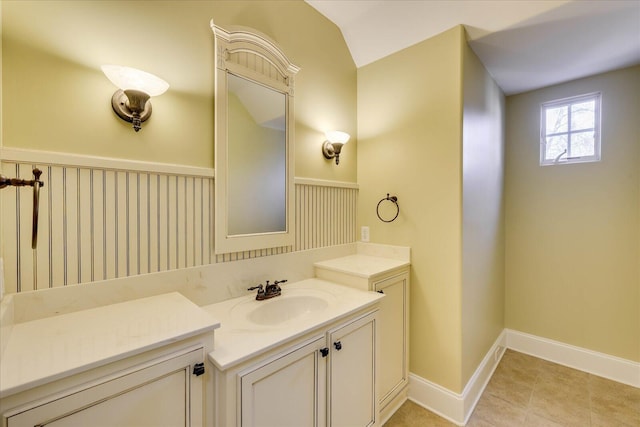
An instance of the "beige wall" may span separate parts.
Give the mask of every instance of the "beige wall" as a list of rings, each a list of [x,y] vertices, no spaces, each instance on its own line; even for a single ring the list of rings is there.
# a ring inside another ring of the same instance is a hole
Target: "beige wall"
[[[410,340],[411,344],[410,371],[454,391],[461,391],[460,363],[461,359],[461,241],[462,187],[461,150],[462,124],[461,47],[465,37],[462,27],[456,27],[437,36],[358,69],[358,181],[360,185],[359,206],[359,225],[370,225],[371,240],[380,243],[410,246],[412,251]],[[394,222],[384,223],[376,218],[376,203],[387,194],[397,195],[401,213]]]
[[[359,225],[369,225],[372,242],[410,246],[412,250],[411,286],[411,344],[410,371],[459,394],[504,327],[504,257],[503,196],[504,98],[501,91],[467,44],[463,27],[459,26],[358,70],[358,181],[361,186],[359,201]],[[395,222],[383,223],[376,217],[376,205],[388,193],[397,196],[401,211]]]
[[[506,203],[506,327],[635,361],[640,361],[640,123],[640,67],[636,66],[514,96],[507,97]],[[539,167],[539,148],[540,102],[596,91],[602,92],[602,161],[592,163]]]
[[[294,63],[302,68],[296,78],[295,106],[296,116],[296,176],[356,182],[356,69],[339,29],[303,1],[126,1],[25,1],[2,1],[3,45],[2,108],[2,137],[4,146],[210,167],[213,163],[213,35],[209,27],[210,18],[220,26],[239,25],[253,27],[275,40]],[[130,125],[116,117],[111,109],[110,100],[115,88],[101,72],[100,66],[105,63],[121,64],[143,69],[165,78],[171,85],[168,92],[152,99],[153,115],[138,134],[132,131]],[[325,131],[332,129],[344,130],[354,135],[341,158],[340,167],[336,167],[320,154]]]
[[[462,383],[466,384],[504,328],[504,184],[504,96],[483,65],[466,42],[463,47],[463,167],[462,266]]]

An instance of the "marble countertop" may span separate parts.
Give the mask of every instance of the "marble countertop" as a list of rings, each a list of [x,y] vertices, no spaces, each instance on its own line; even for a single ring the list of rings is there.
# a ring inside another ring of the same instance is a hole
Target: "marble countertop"
[[[356,254],[314,263],[314,267],[348,274],[369,279],[379,274],[410,265],[409,260],[403,260],[387,258],[362,254]]]
[[[13,324],[6,333],[10,333],[0,359],[0,396],[5,397],[15,393],[100,366],[203,333],[212,332],[220,326],[220,322],[178,292],[164,294],[21,323]]]
[[[308,279],[282,286],[282,295],[266,301],[255,301],[255,291],[249,295],[202,307],[206,311],[221,321],[222,327],[216,331],[214,350],[209,353],[209,359],[219,370],[225,370],[290,340],[301,336],[315,329],[333,322],[339,318],[371,306],[385,296],[378,293],[359,290],[318,279]],[[284,299],[299,296],[310,296],[327,300],[327,307],[315,312],[302,314],[278,324],[262,325],[247,320],[247,313],[271,302],[281,304]]]

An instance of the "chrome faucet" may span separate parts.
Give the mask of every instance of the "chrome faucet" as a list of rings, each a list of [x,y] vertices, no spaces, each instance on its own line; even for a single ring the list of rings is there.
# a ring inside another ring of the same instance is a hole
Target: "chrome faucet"
[[[279,284],[287,282],[286,278],[285,280],[275,281],[272,285],[267,280],[264,289],[262,284],[248,288],[249,291],[257,289],[256,300],[263,300],[272,298],[281,295],[281,289]]]

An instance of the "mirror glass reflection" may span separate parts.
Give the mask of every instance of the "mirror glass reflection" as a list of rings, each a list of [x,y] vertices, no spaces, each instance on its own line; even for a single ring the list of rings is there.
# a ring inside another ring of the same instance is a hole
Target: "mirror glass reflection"
[[[247,79],[227,73],[228,103],[228,167],[227,232],[228,236],[281,232],[286,231],[287,220],[286,213],[287,201],[286,162],[287,158],[286,135],[286,95],[282,93]]]

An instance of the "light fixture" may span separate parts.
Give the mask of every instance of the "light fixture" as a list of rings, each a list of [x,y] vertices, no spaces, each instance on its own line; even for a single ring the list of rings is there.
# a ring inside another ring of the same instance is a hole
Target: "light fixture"
[[[101,69],[110,81],[119,88],[114,94],[112,98],[112,106],[115,113],[125,121],[132,122],[134,130],[137,132],[141,129],[141,123],[149,118],[152,112],[151,103],[148,101],[151,96],[157,96],[162,94],[169,88],[169,84],[165,81],[154,75],[140,70],[124,66],[110,65],[103,65]]]
[[[325,135],[327,140],[323,143],[322,150],[325,158],[330,159],[335,158],[336,165],[340,164],[339,163],[339,156],[341,152],[343,145],[347,143],[351,136],[347,133],[339,131],[329,131],[325,133]]]

